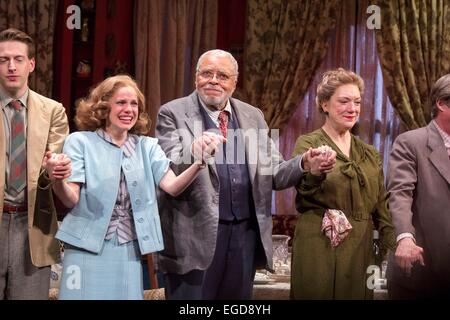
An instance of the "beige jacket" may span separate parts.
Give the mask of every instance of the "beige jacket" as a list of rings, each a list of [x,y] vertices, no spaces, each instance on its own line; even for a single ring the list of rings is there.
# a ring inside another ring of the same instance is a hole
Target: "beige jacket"
[[[38,267],[47,266],[56,263],[59,259],[59,243],[54,237],[57,230],[57,223],[56,212],[52,196],[51,188],[48,188],[48,183],[42,175],[40,178],[42,160],[46,149],[55,152],[60,152],[65,138],[68,134],[69,130],[67,118],[64,107],[59,103],[30,90],[28,99],[27,126],[27,172],[28,224],[30,248],[32,263]],[[0,198],[0,224],[3,209],[5,186],[5,156],[0,159],[0,193],[4,196]],[[3,121],[0,121],[0,154],[6,154]],[[38,179],[39,185],[47,188],[38,188]]]

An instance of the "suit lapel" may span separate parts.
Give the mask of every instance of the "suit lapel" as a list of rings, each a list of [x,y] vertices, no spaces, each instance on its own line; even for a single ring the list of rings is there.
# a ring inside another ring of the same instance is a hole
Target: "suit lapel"
[[[29,92],[27,118],[27,182],[29,186],[36,185],[39,175],[43,156],[45,152],[49,129],[50,119],[50,115],[45,105],[38,98],[34,92],[30,90]]]
[[[253,186],[257,170],[258,157],[259,151],[259,145],[260,141],[257,122],[253,118],[251,114],[249,114],[245,108],[239,106],[237,101],[233,99],[230,99],[230,103],[232,104],[234,112],[238,121],[240,129],[245,133],[249,130],[256,130],[256,135],[257,141],[247,141],[253,143],[257,143],[258,147],[255,154],[249,155],[249,146],[244,136],[245,153],[250,177],[251,184]],[[253,161],[249,161],[250,158]]]
[[[428,146],[431,151],[429,158],[432,163],[445,180],[450,184],[450,173],[449,158],[443,141],[439,133],[432,123],[430,123],[427,128],[428,134]]]
[[[190,95],[191,100],[189,105],[185,113],[186,117],[185,119],[185,123],[191,133],[193,139],[200,137],[205,129],[203,118],[200,110],[201,106],[196,91]],[[218,175],[216,167],[214,163],[208,164],[208,166],[215,177],[216,181],[218,181]]]
[[[186,117],[185,119],[185,123],[194,138],[201,136],[205,128],[200,110],[200,107],[197,95],[194,91],[194,93],[190,95],[191,101],[187,108],[185,113]]]

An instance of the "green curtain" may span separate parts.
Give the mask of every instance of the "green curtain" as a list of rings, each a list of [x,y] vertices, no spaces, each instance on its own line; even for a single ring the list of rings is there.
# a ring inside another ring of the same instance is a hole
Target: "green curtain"
[[[0,31],[12,27],[19,29],[25,32],[33,38],[35,42],[35,55],[36,65],[35,70],[31,75],[29,81],[30,88],[48,97],[52,97],[53,71],[53,40],[56,21],[56,16],[58,0],[24,0],[18,1],[0,0]]]
[[[430,121],[431,117],[428,99],[430,89],[432,85],[439,77],[450,72],[450,14],[449,7],[450,1],[446,0],[376,0],[374,4],[379,5],[381,17],[381,28],[376,31],[377,48],[381,63],[385,87],[395,110],[408,130],[424,126]]]
[[[248,102],[262,110],[270,128],[280,129],[292,116],[307,90],[316,70],[321,64],[326,54],[328,47],[329,32],[334,29],[338,7],[343,1],[335,0],[324,1],[320,0],[307,0],[303,1],[289,0],[248,0],[247,7],[247,29],[244,56],[244,76],[243,95]]]

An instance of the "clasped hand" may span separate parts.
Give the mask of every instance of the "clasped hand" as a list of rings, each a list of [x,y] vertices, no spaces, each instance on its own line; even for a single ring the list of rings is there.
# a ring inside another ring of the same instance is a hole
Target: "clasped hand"
[[[47,171],[49,177],[51,181],[62,180],[68,178],[71,174],[71,160],[67,155],[63,154],[57,154],[50,152],[52,151],[47,151],[44,156],[42,163],[42,167]]]
[[[317,148],[310,148],[304,153],[303,158],[303,168],[307,171],[314,175],[318,176],[322,174],[331,172],[336,164],[336,157],[337,153],[329,146],[324,145]]]
[[[191,146],[191,151],[193,155],[196,162],[201,163],[206,163],[209,159],[213,157],[215,153],[219,151],[219,144],[226,142],[226,138],[220,135],[210,132],[205,131],[201,136],[195,139]]]

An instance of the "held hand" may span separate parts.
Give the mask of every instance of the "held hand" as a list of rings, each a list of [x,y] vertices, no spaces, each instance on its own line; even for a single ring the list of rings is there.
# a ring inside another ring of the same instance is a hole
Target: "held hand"
[[[328,146],[324,146],[323,150],[321,152],[324,156],[324,160],[320,163],[319,170],[323,173],[327,173],[331,172],[334,168],[336,164],[336,157],[337,153],[330,147]]]
[[[322,146],[314,149],[311,148],[304,154],[303,159],[303,165],[304,169],[314,175],[318,176],[324,173],[328,173],[332,171],[336,163],[336,153],[331,147],[327,146]]]
[[[192,153],[196,162],[205,162],[211,158],[218,150],[220,144],[226,142],[226,138],[220,135],[210,132],[203,132],[202,136],[195,139],[192,145]]]
[[[47,151],[44,156],[42,166],[48,173],[49,177],[52,181],[58,180],[62,180],[68,178],[71,174],[71,160],[64,154],[55,154],[50,151]]]
[[[423,255],[423,248],[416,245],[412,238],[408,237],[400,240],[397,247],[395,254],[395,260],[399,267],[405,272],[407,276],[411,276],[411,271],[413,264],[419,262],[423,266],[425,266]]]
[[[52,154],[52,152],[50,151],[46,151],[44,155],[42,163],[42,167],[48,172],[48,163],[47,163],[50,158],[51,160]]]
[[[312,152],[312,148],[310,148],[303,154],[302,161],[302,166],[304,170],[304,171],[309,172],[311,171]]]

